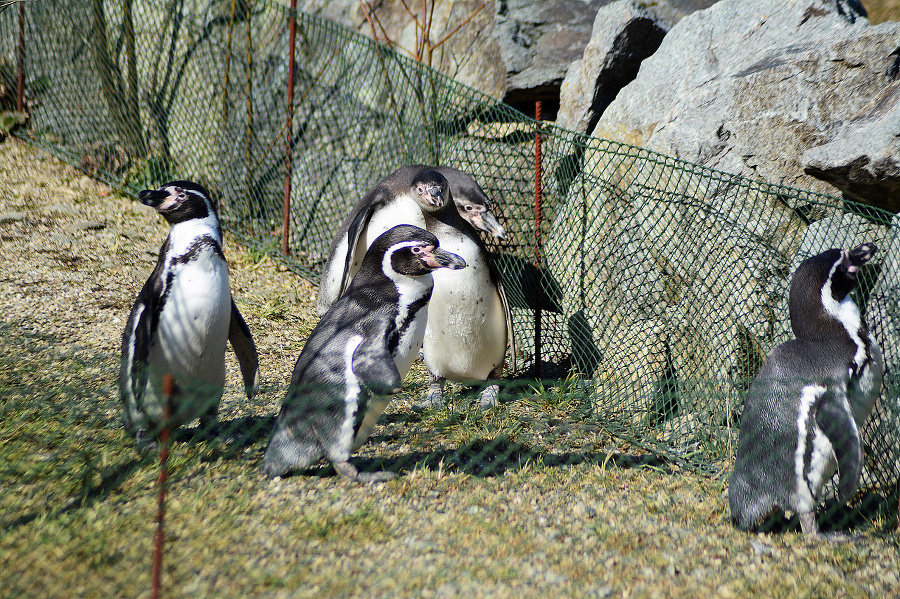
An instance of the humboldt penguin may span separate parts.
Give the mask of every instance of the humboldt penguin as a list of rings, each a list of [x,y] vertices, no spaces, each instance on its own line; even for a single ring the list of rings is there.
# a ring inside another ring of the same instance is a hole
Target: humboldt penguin
[[[869,242],[851,250],[831,249],[803,261],[793,276],[789,296],[789,316],[795,339],[779,345],[769,354],[751,386],[743,410],[735,466],[729,484],[729,501],[733,525],[742,530],[755,530],[777,509],[793,511],[798,515],[803,533],[814,537],[819,534],[814,511],[822,489],[837,469],[839,475],[838,496],[843,503],[856,491],[863,464],[861,430],[880,392],[883,364],[880,348],[870,335],[859,310],[849,294],[856,287],[859,269],[873,258],[877,247]]]
[[[172,429],[199,416],[203,429],[215,422],[225,382],[225,344],[230,341],[238,359],[248,397],[252,399],[258,385],[258,355],[251,333],[232,298],[229,282],[229,269],[222,250],[222,234],[215,206],[208,193],[201,185],[187,181],[173,181],[156,190],[142,190],[138,197],[142,203],[156,209],[172,227],[161,248],[155,268],[139,293],[128,318],[123,335],[119,382],[125,428],[135,436],[140,447],[153,439],[164,423]],[[171,417],[166,422],[162,383],[165,374],[173,375],[175,385]]]
[[[392,395],[399,393],[402,380],[421,348],[433,283],[432,272],[441,269],[462,269],[467,266],[463,258],[442,249],[434,235],[419,227],[401,224],[380,235],[366,252],[359,270],[344,294],[331,306],[310,335],[295,365],[290,384],[263,459],[262,470],[271,478],[309,467],[324,456],[341,476],[366,483],[393,478],[394,473],[378,472],[360,473],[349,461],[351,454],[364,444]]]
[[[354,207],[332,246],[333,250],[322,279],[317,304],[319,311],[328,306],[328,298],[339,295],[341,289],[335,290],[335,282],[352,278],[354,271],[348,248],[354,248],[357,255],[366,248],[372,227],[377,233],[388,223],[421,225],[436,235],[445,249],[463,256],[470,267],[461,272],[437,271],[423,350],[424,359],[430,378],[427,397],[415,407],[421,409],[443,404],[442,384],[445,379],[463,382],[492,381],[500,377],[504,364],[511,330],[511,319],[502,282],[491,257],[473,224],[498,237],[506,237],[506,232],[490,211],[490,201],[471,176],[455,168],[412,165],[397,170],[382,181]],[[490,382],[481,392],[479,405],[489,407],[497,404],[499,388],[495,382]],[[345,271],[337,276],[335,267],[343,259]],[[440,197],[442,201],[422,201],[427,197]],[[401,204],[410,209],[402,211],[392,208]],[[457,200],[457,188],[463,197]]]

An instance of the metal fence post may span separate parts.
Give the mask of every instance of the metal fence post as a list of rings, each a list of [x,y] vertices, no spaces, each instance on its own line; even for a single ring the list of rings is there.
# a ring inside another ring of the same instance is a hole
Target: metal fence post
[[[25,2],[19,3],[19,30],[17,64],[18,71],[17,92],[17,111],[24,114],[24,80],[25,58],[24,26],[25,12]]]
[[[542,145],[541,133],[542,101],[535,101],[535,119],[537,123],[537,129],[535,135],[535,199],[534,208],[535,230],[535,255],[538,278],[535,291],[535,322],[534,329],[535,375],[539,380],[542,376],[541,367],[542,297],[542,249],[541,230],[543,217],[542,210]]]
[[[295,81],[295,49],[296,27],[296,0],[291,0],[289,19],[289,52],[287,104],[286,145],[286,169],[284,194],[283,235],[282,253],[287,256],[289,252],[290,205],[292,170],[292,148],[293,144],[292,123]]]
[[[156,521],[157,527],[154,540],[151,599],[159,599],[161,590],[161,582],[164,534],[165,497],[168,472],[167,465],[169,454],[169,438],[170,434],[169,423],[173,412],[171,399],[174,389],[174,381],[172,375],[168,373],[163,380],[163,395],[165,404],[164,409],[165,419],[163,427],[159,434],[159,454],[160,470],[158,482],[158,497]]]

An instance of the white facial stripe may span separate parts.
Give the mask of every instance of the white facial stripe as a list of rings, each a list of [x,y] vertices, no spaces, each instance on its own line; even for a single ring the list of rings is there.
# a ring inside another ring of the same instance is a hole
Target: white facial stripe
[[[865,345],[859,334],[861,326],[861,316],[858,308],[852,300],[849,295],[840,302],[835,301],[832,292],[832,284],[833,276],[837,269],[843,263],[844,255],[842,252],[840,259],[834,263],[829,272],[827,280],[821,291],[821,300],[826,312],[840,322],[844,327],[857,348],[853,359],[858,369],[862,367],[866,357]]]
[[[382,270],[387,276],[393,280],[398,276],[405,276],[393,270],[392,261],[393,254],[401,249],[409,247],[413,247],[421,245],[421,241],[408,241],[406,242],[400,242],[391,246],[385,254],[382,263]]]
[[[805,385],[801,392],[797,422],[798,439],[794,459],[794,468],[796,484],[797,503],[803,505],[813,505],[813,491],[810,487],[806,478],[804,466],[805,462],[807,427],[811,409],[817,399],[823,395],[827,390],[825,386],[820,384]]]

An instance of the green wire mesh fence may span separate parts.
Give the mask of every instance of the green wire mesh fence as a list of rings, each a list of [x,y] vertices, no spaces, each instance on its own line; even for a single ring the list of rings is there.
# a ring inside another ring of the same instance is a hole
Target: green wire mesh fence
[[[329,22],[298,13],[291,127],[288,131],[289,11],[275,2],[175,3],[39,0],[25,9],[25,96],[29,122],[15,133],[96,177],[132,193],[179,177],[199,181],[216,196],[224,226],[249,246],[276,256],[313,283],[321,272],[333,234],[351,205],[380,179],[404,163],[447,164],[471,173],[494,202],[496,215],[510,234],[506,241],[485,240],[499,266],[511,305],[517,372],[508,372],[508,397],[517,397],[537,370],[553,381],[575,374],[556,388],[577,395],[580,417],[667,458],[710,473],[725,473],[733,459],[743,398],[769,349],[791,337],[785,300],[792,270],[806,257],[828,248],[875,242],[881,248],[855,295],[885,354],[888,370],[882,395],[864,432],[867,460],[861,487],[881,497],[896,495],[900,461],[900,271],[900,228],[889,213],[830,197],[730,175],[615,142],[588,138],[539,122],[368,39]],[[7,104],[16,87],[19,20],[17,9],[0,14],[0,74]],[[523,458],[522,432],[457,459],[478,461],[482,467]],[[542,219],[539,232],[535,229],[535,135],[542,140]],[[535,319],[541,309],[540,355],[536,354]],[[285,219],[285,179],[290,178],[289,210]]]

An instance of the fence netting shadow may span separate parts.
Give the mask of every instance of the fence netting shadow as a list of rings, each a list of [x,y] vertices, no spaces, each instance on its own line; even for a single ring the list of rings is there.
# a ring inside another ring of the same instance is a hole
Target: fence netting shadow
[[[853,295],[884,353],[886,369],[883,391],[863,431],[865,465],[855,502],[897,498],[900,446],[900,224],[892,214],[832,197],[730,175],[623,144],[581,136],[532,119],[363,36],[309,15],[297,14],[295,87],[290,131],[287,126],[288,10],[273,1],[199,4],[42,0],[28,3],[24,20],[27,121],[15,134],[130,194],[179,178],[199,181],[216,196],[223,226],[249,246],[271,254],[311,281],[318,281],[334,233],[350,207],[377,181],[403,164],[449,165],[471,173],[494,203],[494,212],[509,234],[507,240],[484,239],[501,272],[511,308],[516,371],[507,371],[499,409],[479,412],[465,386],[455,387],[448,407],[423,416],[409,409],[423,383],[412,380],[356,457],[360,468],[388,468],[402,474],[418,467],[455,469],[477,476],[492,476],[527,463],[603,460],[601,436],[610,433],[671,463],[724,477],[733,461],[743,400],[768,351],[792,337],[786,302],[791,274],[802,260],[831,247],[849,248],[871,241],[880,248]],[[21,397],[5,400],[3,419],[16,443],[3,446],[4,467],[28,499],[7,511],[6,527],[32,519],[71,503],[89,501],[145,465],[142,456],[104,465],[102,455],[74,445],[70,457],[33,455],[25,465],[14,460],[41,436],[26,430],[47,415],[35,388],[17,388]],[[227,392],[216,433],[197,459],[258,457],[274,422],[277,401],[257,415],[239,416],[228,407],[240,401],[238,392]],[[18,10],[0,13],[0,70],[3,110],[12,110],[19,36]],[[40,480],[55,458],[80,471],[57,502],[40,496]],[[542,220],[535,220],[535,136],[542,138]],[[107,437],[118,430],[118,417],[86,419]],[[106,415],[115,410],[114,381],[108,381]],[[84,421],[59,411],[60,428]],[[89,400],[75,393],[65,400],[74,404]],[[534,336],[538,310],[541,324],[540,344]],[[270,388],[270,403],[285,390]],[[836,496],[832,481],[824,498]],[[312,474],[328,476],[325,465]]]

